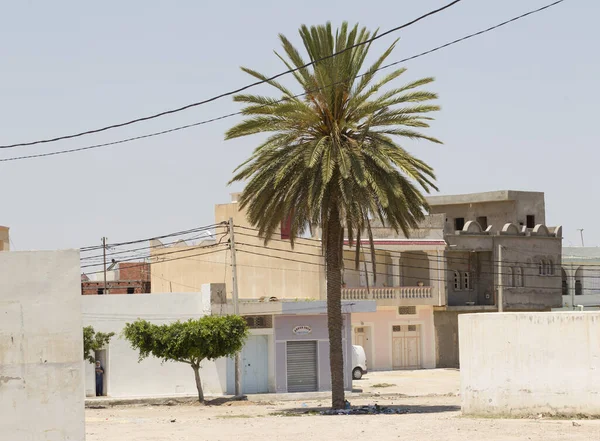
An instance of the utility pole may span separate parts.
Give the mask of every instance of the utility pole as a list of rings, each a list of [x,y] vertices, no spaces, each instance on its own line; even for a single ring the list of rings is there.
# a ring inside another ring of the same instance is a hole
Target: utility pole
[[[103,267],[104,283],[103,294],[108,294],[107,287],[107,276],[106,255],[106,242],[107,238],[106,237],[102,237],[103,257]]]
[[[581,242],[581,246],[584,247],[584,240],[583,233],[584,229],[578,229],[579,233],[580,231]]]
[[[502,245],[498,245],[498,296],[497,300],[498,306],[498,312],[503,312],[503,287],[502,252]]]
[[[236,254],[234,232],[234,226],[233,219],[231,216],[229,219],[230,247],[232,266],[232,288],[233,298],[234,314],[239,316],[238,285],[237,277]],[[241,351],[235,354],[235,396],[242,396],[241,385]]]

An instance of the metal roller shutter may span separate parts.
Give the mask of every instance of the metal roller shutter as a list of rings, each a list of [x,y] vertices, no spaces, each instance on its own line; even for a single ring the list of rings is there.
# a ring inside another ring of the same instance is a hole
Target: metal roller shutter
[[[318,391],[317,358],[317,341],[287,341],[287,388],[288,392],[307,392]]]

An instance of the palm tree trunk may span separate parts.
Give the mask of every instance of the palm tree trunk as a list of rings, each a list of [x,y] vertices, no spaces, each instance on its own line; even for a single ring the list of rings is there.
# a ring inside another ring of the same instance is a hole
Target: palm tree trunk
[[[341,279],[340,242],[341,228],[338,210],[335,208],[331,210],[328,222],[326,238],[326,248],[325,252],[326,266],[327,303],[328,319],[328,326],[330,349],[330,363],[332,394],[332,409],[341,409],[345,408],[344,383],[344,370],[342,336],[343,325],[341,303]]]
[[[191,364],[193,370],[194,370],[196,385],[198,393],[199,402],[203,404],[204,402],[204,397],[199,370],[200,369],[199,365]]]

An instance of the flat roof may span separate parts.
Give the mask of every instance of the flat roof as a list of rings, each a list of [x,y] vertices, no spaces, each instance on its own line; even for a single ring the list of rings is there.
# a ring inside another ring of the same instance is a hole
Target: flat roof
[[[449,195],[431,196],[426,198],[427,202],[432,206],[441,205],[456,205],[474,203],[512,201],[519,199],[520,196],[534,196],[545,197],[543,192],[522,191],[508,190],[498,190],[500,191],[495,191],[475,193],[454,195]]]

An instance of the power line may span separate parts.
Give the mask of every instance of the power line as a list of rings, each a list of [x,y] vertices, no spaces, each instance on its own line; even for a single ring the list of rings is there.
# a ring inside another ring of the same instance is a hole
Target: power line
[[[265,79],[255,82],[234,90],[220,94],[204,100],[173,109],[115,124],[96,129],[81,132],[52,138],[6,145],[1,145],[0,149],[5,149],[23,146],[50,143],[62,140],[75,138],[83,136],[102,132],[113,129],[122,127],[176,113],[215,101],[222,98],[236,94],[259,85],[271,82],[285,75],[299,71],[315,64],[337,56],[348,51],[361,46],[369,44],[378,39],[397,31],[410,26],[428,17],[436,14],[458,3],[463,0],[455,0],[450,3],[442,7],[427,13],[411,21],[368,39],[362,42],[355,44],[335,53],[310,62],[302,66],[285,71]]]
[[[148,241],[161,239],[199,232],[209,230],[223,225],[222,221],[221,223],[213,224],[209,225],[181,231],[179,231],[159,236],[117,243],[107,244],[107,247],[115,247],[134,244]],[[96,246],[91,246],[79,248],[81,252],[86,252],[101,249],[104,247],[101,244]]]
[[[21,160],[66,154],[105,147],[153,137],[210,123],[229,118],[234,116],[243,115],[242,110],[217,117],[186,125],[148,134],[105,143],[95,144],[83,147],[68,149],[45,153],[19,156],[0,159],[0,162],[4,162]],[[432,53],[474,37],[491,31],[528,16],[542,11],[563,2],[564,0],[558,0],[558,1],[503,22],[491,27],[452,41],[443,45],[434,48],[380,67],[372,72],[377,72],[388,68]],[[308,91],[289,97],[274,101],[271,105],[282,102],[331,87],[347,81],[353,77],[350,77],[326,86]],[[367,74],[364,73],[352,78],[359,78]],[[5,147],[14,147],[27,144],[13,144],[15,145]],[[258,107],[266,107],[266,104]]]

